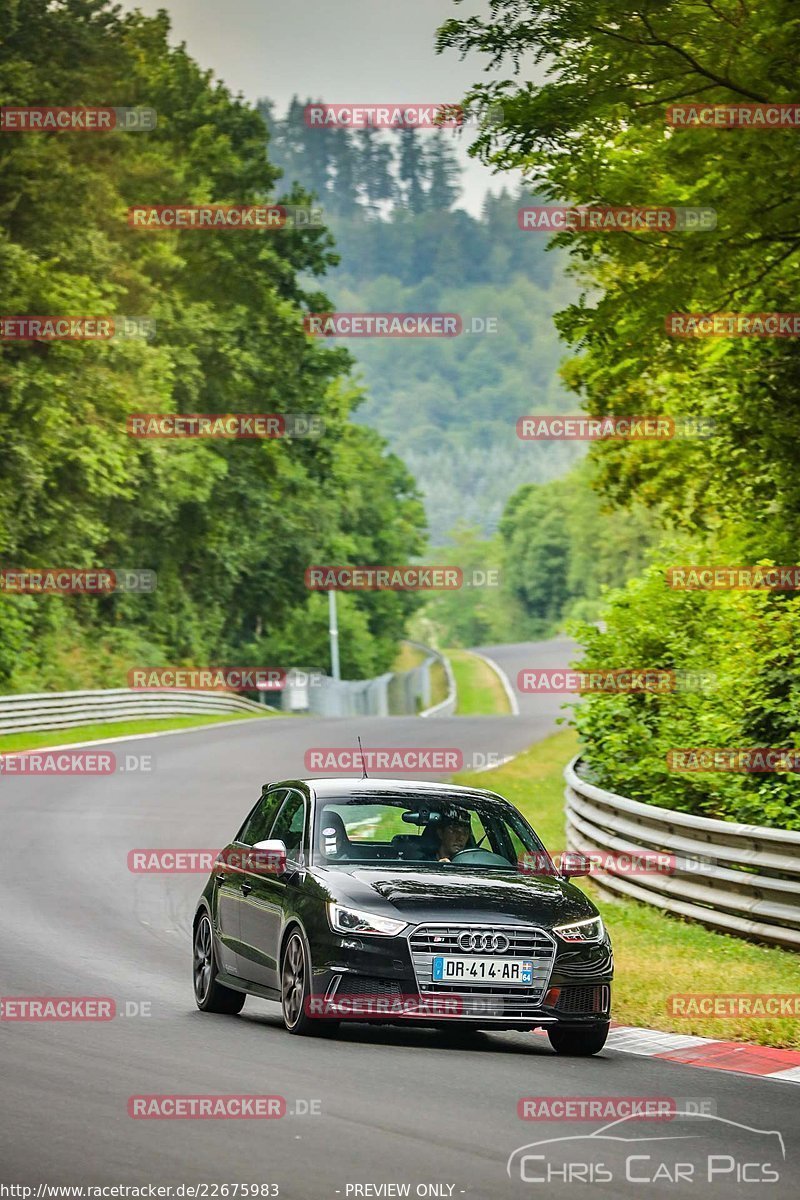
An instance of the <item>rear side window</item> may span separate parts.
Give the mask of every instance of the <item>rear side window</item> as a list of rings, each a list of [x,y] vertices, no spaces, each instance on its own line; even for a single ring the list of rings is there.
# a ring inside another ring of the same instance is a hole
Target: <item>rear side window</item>
[[[287,794],[287,789],[279,789],[269,792],[264,795],[245,823],[236,840],[247,845],[254,845],[258,842],[267,839],[276,815]]]

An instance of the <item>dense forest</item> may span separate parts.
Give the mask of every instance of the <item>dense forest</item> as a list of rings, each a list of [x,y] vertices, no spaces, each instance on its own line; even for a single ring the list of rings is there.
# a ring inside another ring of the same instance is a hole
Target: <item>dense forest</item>
[[[282,118],[266,99],[258,106],[270,129],[270,155],[289,181],[299,181],[318,200],[334,233],[340,262],[332,271],[328,289],[342,311],[441,311],[496,318],[498,333],[444,341],[364,339],[347,343],[367,384],[367,398],[358,416],[377,427],[412,470],[424,495],[433,546],[426,559],[497,571],[500,585],[477,593],[457,592],[426,597],[413,627],[415,633],[440,645],[462,646],[551,635],[571,616],[599,616],[602,587],[615,585],[642,567],[653,521],[643,512],[621,522],[594,488],[593,472],[581,465],[586,445],[567,441],[521,442],[516,434],[517,417],[528,412],[556,413],[580,409],[559,376],[559,361],[567,351],[552,322],[556,308],[573,300],[576,290],[565,274],[566,255],[549,247],[547,235],[520,232],[517,210],[536,198],[520,190],[486,195],[480,220],[458,207],[461,171],[454,149],[457,132],[310,129],[303,115],[311,100],[295,97]]]
[[[368,395],[357,418],[377,428],[409,467],[424,495],[432,541],[445,543],[459,521],[491,534],[497,529],[505,503],[518,485],[556,478],[582,453],[571,443],[521,443],[516,435],[516,419],[529,412],[560,413],[576,408],[557,371],[564,352],[551,318],[576,292],[564,272],[564,255],[548,248],[546,234],[520,232],[516,212],[530,197],[515,190],[487,196],[479,219],[460,208],[461,170],[454,150],[459,130],[318,129],[307,126],[302,115],[311,98],[295,98],[281,117],[267,99],[258,104],[270,130],[270,155],[290,183],[295,180],[317,197],[333,233],[340,261],[329,277],[328,290],[340,311],[459,312],[467,323],[476,318],[495,322],[495,332],[465,333],[454,339],[362,339],[344,342],[355,358]]]

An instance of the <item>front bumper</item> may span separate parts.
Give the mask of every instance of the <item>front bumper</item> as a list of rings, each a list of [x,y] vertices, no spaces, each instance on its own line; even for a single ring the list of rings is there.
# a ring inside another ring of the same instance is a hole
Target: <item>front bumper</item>
[[[610,987],[613,975],[613,956],[608,938],[598,943],[566,944],[546,929],[531,926],[462,924],[457,927],[425,923],[395,938],[329,934],[311,949],[314,968],[311,1013],[322,1018],[395,1023],[411,1021],[424,1024],[466,1023],[474,1027],[524,1029],[562,1025],[576,1027],[606,1022],[610,1016]],[[452,951],[448,939],[457,932],[501,930],[510,936],[511,948],[504,956],[534,958],[534,983],[533,987],[433,982],[431,972],[433,953]]]

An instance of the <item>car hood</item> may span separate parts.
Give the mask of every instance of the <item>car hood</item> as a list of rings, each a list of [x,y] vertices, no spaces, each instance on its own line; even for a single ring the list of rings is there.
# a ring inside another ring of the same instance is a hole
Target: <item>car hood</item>
[[[550,876],[523,875],[488,871],[472,874],[448,870],[394,871],[378,868],[355,868],[348,871],[326,867],[317,876],[335,901],[389,916],[397,915],[413,923],[432,920],[461,920],[505,923],[519,921],[550,926],[595,915],[597,910],[583,893],[569,882]]]

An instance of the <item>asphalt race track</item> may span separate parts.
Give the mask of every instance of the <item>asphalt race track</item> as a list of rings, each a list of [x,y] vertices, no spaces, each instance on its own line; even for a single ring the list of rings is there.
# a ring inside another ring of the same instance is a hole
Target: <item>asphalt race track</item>
[[[277,1184],[280,1197],[313,1200],[352,1196],[431,1195],[476,1198],[539,1196],[789,1197],[797,1176],[798,1094],[789,1084],[607,1052],[590,1060],[556,1058],[543,1036],[498,1033],[453,1046],[436,1031],[345,1024],[335,1038],[301,1039],[282,1032],[278,1006],[250,998],[239,1018],[199,1014],[192,996],[190,922],[204,875],[134,875],[126,865],[130,849],[151,847],[218,847],[230,838],[266,780],[304,774],[303,753],[312,746],[351,745],[359,732],[366,746],[454,747],[504,757],[552,731],[564,697],[521,697],[518,718],[364,719],[357,723],[284,718],[116,744],[117,755],[153,755],[152,771],[127,770],[105,778],[0,778],[2,821],[0,992],[3,996],[102,996],[114,998],[119,1015],[107,1022],[0,1022],[2,1100],[0,1184],[54,1184]],[[720,1121],[706,1121],[703,1133],[717,1162],[718,1184],[684,1170],[682,1183],[648,1182],[663,1159],[689,1161],[703,1142],[697,1128],[679,1128],[684,1141],[653,1141],[678,1135],[678,1122],[650,1122],[620,1136],[647,1139],[628,1182],[622,1156],[630,1143],[566,1143],[586,1176],[539,1181],[540,1159],[506,1173],[508,1155],[529,1142],[591,1133],[598,1123],[533,1123],[517,1117],[517,1101],[528,1096],[657,1096],[711,1102]],[[128,1097],[161,1093],[284,1095],[289,1114],[277,1120],[138,1120],[127,1116]],[[520,667],[566,665],[566,643],[490,649],[514,682]],[[779,1182],[748,1182],[763,1175],[765,1161],[778,1168]]]

